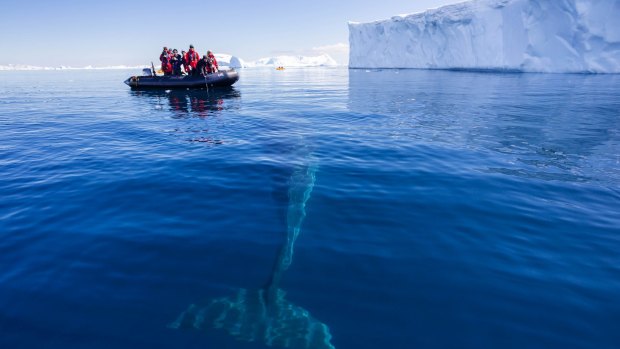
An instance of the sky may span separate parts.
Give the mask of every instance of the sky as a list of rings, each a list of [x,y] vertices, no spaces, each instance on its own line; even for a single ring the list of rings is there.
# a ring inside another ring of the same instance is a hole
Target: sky
[[[123,65],[135,66],[157,61],[163,46],[186,50],[192,43],[201,55],[209,49],[216,53],[232,54],[248,61],[279,55],[317,55],[326,52],[343,65],[348,62],[348,21],[365,22],[389,18],[395,15],[413,13],[461,1],[457,0],[298,0],[265,0],[261,1],[239,0],[228,2],[220,2],[189,0],[182,1],[140,0],[120,1],[50,0],[3,0],[0,15],[0,42],[9,53],[0,57],[0,65],[19,64],[54,67],[63,66],[81,67],[89,65],[96,66]]]

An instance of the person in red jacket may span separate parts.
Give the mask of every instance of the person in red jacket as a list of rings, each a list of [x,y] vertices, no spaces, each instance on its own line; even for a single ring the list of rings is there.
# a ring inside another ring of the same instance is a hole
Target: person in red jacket
[[[162,53],[161,53],[159,58],[161,62],[163,60],[164,56],[168,56],[169,58],[169,55],[168,51],[169,51],[167,47],[163,47],[163,49]]]
[[[172,75],[173,72],[173,68],[171,60],[169,56],[165,55],[164,54],[161,58],[162,66],[161,68],[164,73],[164,75]]]
[[[159,57],[161,62],[161,69],[164,73],[164,75],[171,75],[172,73],[172,65],[170,61],[171,55],[170,51],[167,47],[163,47],[163,50]]]
[[[198,62],[200,58],[199,54],[196,52],[193,45],[189,45],[189,50],[187,53],[187,60],[192,71],[195,69]]]
[[[189,75],[191,73],[188,58],[186,51],[182,51],[181,53],[182,59],[182,63],[185,73]]]
[[[216,59],[212,51],[208,50],[207,53],[208,58],[210,58],[212,62],[212,68],[213,72],[215,72],[219,71],[219,67]]]

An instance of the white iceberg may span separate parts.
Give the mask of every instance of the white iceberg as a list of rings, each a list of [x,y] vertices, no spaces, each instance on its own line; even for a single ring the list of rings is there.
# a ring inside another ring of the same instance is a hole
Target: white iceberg
[[[228,54],[214,54],[218,63],[219,66],[221,67],[240,68],[244,68],[248,67],[248,66],[244,60],[236,56],[235,56]]]
[[[354,68],[407,68],[497,70],[532,72],[567,72],[620,73],[620,0],[474,0],[413,14],[370,23],[349,23],[349,40],[350,44],[349,67]]]
[[[318,56],[290,56],[284,55],[273,57],[263,58],[247,64],[251,67],[276,67],[280,66],[287,67],[313,67],[336,66],[338,65],[334,59],[327,54],[323,54]]]
[[[229,54],[221,53],[215,56],[221,69],[233,68],[266,67],[275,67],[279,66],[290,67],[313,67],[338,66],[337,62],[327,54],[315,56],[282,56],[263,58],[253,62],[247,62],[239,57]],[[150,68],[150,65],[129,66],[125,65],[103,66],[97,66],[73,67],[69,66],[49,67],[13,64],[7,65],[0,65],[0,71],[15,70],[98,70],[121,69],[137,69]],[[160,67],[156,63],[156,68]]]
[[[28,65],[18,64],[10,64],[8,65],[0,65],[0,71],[7,71],[26,70],[54,70],[54,68]]]
[[[140,69],[150,67],[150,65],[129,66],[125,65],[103,66],[96,67],[90,65],[83,67],[77,67],[65,66],[53,67],[37,66],[17,64],[11,64],[7,65],[0,65],[0,71],[24,71],[57,70],[119,70]]]

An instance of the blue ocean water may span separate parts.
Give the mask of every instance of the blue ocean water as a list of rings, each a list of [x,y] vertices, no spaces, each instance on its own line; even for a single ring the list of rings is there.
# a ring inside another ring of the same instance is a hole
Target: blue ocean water
[[[191,91],[131,91],[122,83],[133,71],[76,71],[0,72],[0,348],[264,348],[269,347],[316,348],[620,348],[620,80],[620,76],[512,74],[400,70],[349,70],[340,68],[241,71],[241,80],[231,90]]]

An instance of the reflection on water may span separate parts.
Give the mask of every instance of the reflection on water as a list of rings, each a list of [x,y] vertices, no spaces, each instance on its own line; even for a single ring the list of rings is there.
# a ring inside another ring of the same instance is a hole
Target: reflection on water
[[[620,100],[612,86],[620,84],[620,78],[612,76],[549,74],[507,74],[405,70],[350,70],[348,107],[351,111],[363,114],[375,127],[375,133],[388,133],[395,139],[402,138],[404,142],[415,141],[419,143],[461,148],[464,154],[469,150],[489,152],[489,157],[502,156],[515,166],[502,167],[492,164],[481,170],[547,180],[587,181],[599,175],[584,170],[594,168],[583,162],[595,160],[607,165],[605,176],[610,172],[615,172],[615,177],[620,179],[620,173],[611,166],[618,159],[610,158],[617,137],[614,133],[620,126]]]
[[[220,145],[225,142],[220,135],[214,134],[209,124],[200,121],[208,122],[208,120],[219,116],[226,110],[234,110],[239,108],[239,101],[242,94],[233,87],[217,89],[205,90],[130,90],[131,95],[145,100],[154,110],[165,111],[170,118],[175,119],[186,120],[187,122],[172,129],[170,133],[181,137],[187,141],[216,145]]]
[[[214,116],[225,109],[233,108],[236,106],[232,102],[241,97],[241,93],[233,87],[224,89],[200,90],[132,90],[130,92],[133,96],[144,97],[148,97],[151,101],[156,103],[157,108],[164,108],[163,104],[167,103],[168,107],[167,109],[173,113],[176,118],[196,117],[205,118],[209,116]]]
[[[213,97],[213,91],[130,92],[122,84],[128,72],[71,71],[5,72],[0,82],[0,236],[0,348],[254,348],[265,348],[267,344],[347,349],[406,348],[573,348],[618,349],[620,302],[620,190],[620,93],[620,76],[591,76],[410,71],[355,71],[317,68],[281,71],[248,69],[230,97]],[[164,329],[185,310],[177,325],[210,331]],[[302,235],[295,229],[306,211]],[[320,159],[320,175],[309,156]],[[186,142],[202,139],[221,145]],[[285,270],[295,245],[294,262]]]

